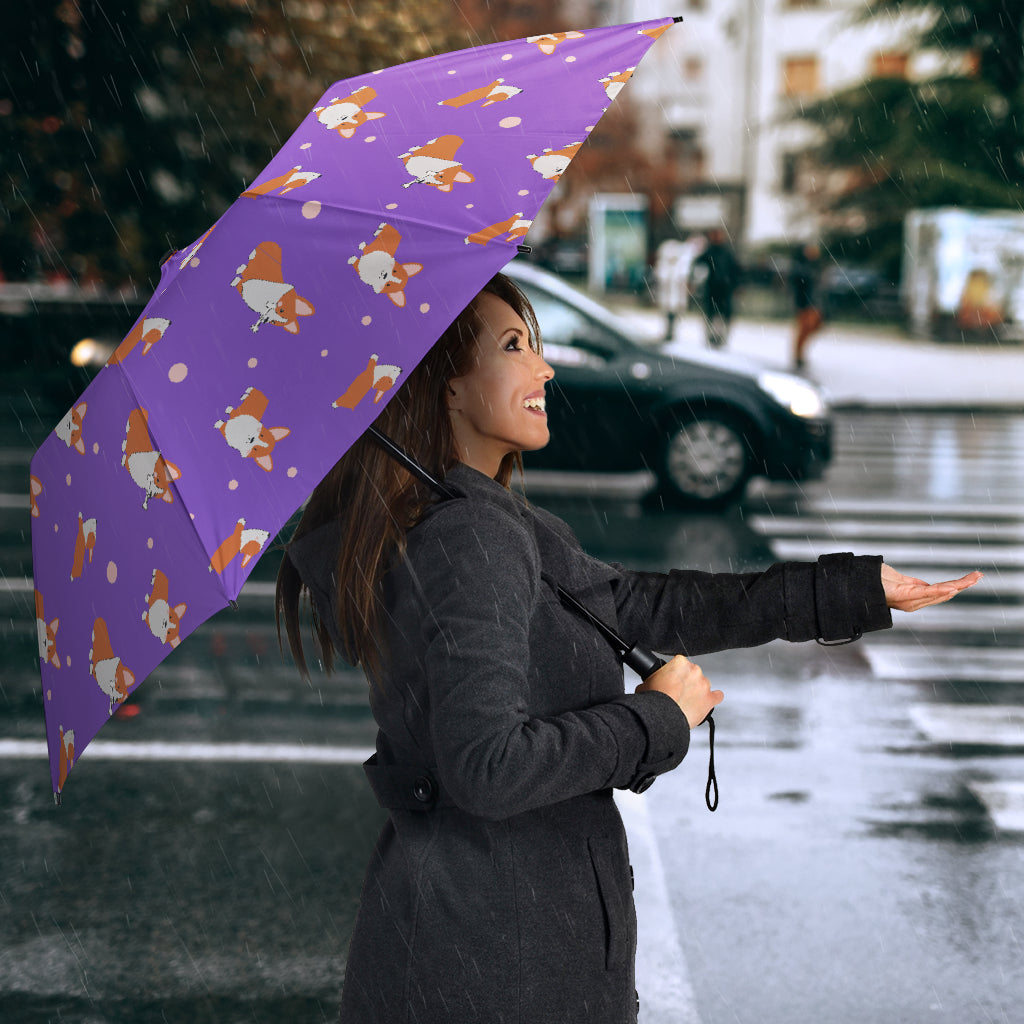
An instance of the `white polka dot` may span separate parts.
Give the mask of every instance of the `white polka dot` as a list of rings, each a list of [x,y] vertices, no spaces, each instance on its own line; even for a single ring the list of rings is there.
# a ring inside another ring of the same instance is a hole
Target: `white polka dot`
[[[517,116],[509,116],[499,120],[499,126],[503,128],[511,128],[519,126],[522,122],[521,118]]]
[[[526,196],[530,194],[530,190],[523,189],[519,190],[517,194],[520,196]]]
[[[361,320],[361,324],[364,326],[369,326],[372,322],[372,317],[366,314]]]
[[[239,486],[238,480],[234,480],[229,481],[228,485],[228,489],[232,491],[237,490]]]
[[[253,357],[248,360],[247,364],[248,368],[253,369],[258,365],[258,359],[255,357]]]
[[[385,208],[389,210],[392,210],[397,209],[398,205],[397,203],[388,203]]]
[[[118,567],[114,561],[109,561],[106,570],[107,581],[111,584],[116,583],[118,572]]]
[[[428,313],[431,307],[430,307],[429,303],[422,303],[419,308],[419,311],[424,314]]]
[[[72,481],[71,480],[71,474],[67,474],[65,479],[66,485],[70,486]]]
[[[146,545],[149,550],[153,549],[155,545],[154,539],[151,537],[147,539]]]
[[[574,56],[569,56],[565,58],[565,62],[568,63],[572,63],[576,61],[576,57]]]
[[[297,477],[298,471],[296,467],[290,467],[287,471],[287,477],[292,478]]]
[[[452,69],[447,72],[448,75],[454,75],[458,72],[454,69]]]
[[[98,442],[94,442],[92,448],[93,454],[99,454],[100,448]]]
[[[327,357],[328,353],[328,349],[322,349],[320,354],[321,354],[322,359],[323,358]]]
[[[509,53],[505,53],[501,58],[502,61],[508,61],[513,59],[513,54]]]
[[[306,150],[310,148],[311,148],[312,144],[311,142],[306,142],[301,145],[299,149]]]
[[[307,219],[314,219],[321,213],[321,203],[315,200],[311,200],[304,203],[301,209],[302,216]]]
[[[363,140],[368,143],[376,142],[377,138],[375,135],[370,135]]]
[[[188,374],[188,369],[187,364],[180,362],[171,366],[168,372],[168,379],[173,383],[180,383],[184,381]]]
[[[193,257],[188,261],[186,265],[192,268],[198,267],[200,265],[200,261],[199,257]]]

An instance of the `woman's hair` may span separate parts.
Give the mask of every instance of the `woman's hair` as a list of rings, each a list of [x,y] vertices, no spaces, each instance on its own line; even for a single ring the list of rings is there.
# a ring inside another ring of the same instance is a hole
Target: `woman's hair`
[[[382,659],[380,636],[383,578],[404,549],[406,533],[438,497],[375,443],[367,434],[361,435],[314,490],[292,535],[292,543],[329,522],[338,523],[340,543],[335,575],[337,583],[335,608],[341,649],[336,651],[329,630],[312,607],[312,625],[326,671],[332,670],[336,653],[352,665],[361,664],[371,679],[378,674]],[[458,461],[448,408],[448,381],[468,374],[473,366],[475,344],[483,325],[479,309],[479,296],[487,293],[505,301],[527,323],[533,349],[540,351],[540,337],[536,317],[527,298],[511,279],[499,273],[489,282],[441,336],[380,413],[373,424],[437,478],[443,479],[449,469]],[[300,604],[306,588],[286,552],[278,571],[275,613],[280,644],[283,617],[292,656],[302,672],[309,676],[301,637]],[[505,456],[495,479],[507,488],[514,468],[523,469],[519,452]]]

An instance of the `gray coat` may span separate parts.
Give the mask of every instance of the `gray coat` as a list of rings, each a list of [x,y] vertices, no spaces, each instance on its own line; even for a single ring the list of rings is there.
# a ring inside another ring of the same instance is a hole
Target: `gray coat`
[[[636,928],[625,834],[612,797],[613,788],[636,788],[680,763],[690,742],[687,720],[673,700],[660,693],[624,693],[623,671],[614,653],[594,628],[563,607],[541,572],[569,590],[624,636],[664,653],[699,654],[773,640],[843,639],[892,624],[880,584],[879,558],[829,555],[814,563],[782,563],[760,574],[636,573],[588,557],[564,523],[461,464],[446,479],[466,497],[439,503],[408,535],[407,553],[387,578],[386,674],[369,692],[379,733],[370,781],[390,813],[366,876],[346,969],[341,1018],[347,1024],[632,1024],[637,1017],[634,977]],[[323,620],[331,622],[338,530],[329,524],[288,548]]]

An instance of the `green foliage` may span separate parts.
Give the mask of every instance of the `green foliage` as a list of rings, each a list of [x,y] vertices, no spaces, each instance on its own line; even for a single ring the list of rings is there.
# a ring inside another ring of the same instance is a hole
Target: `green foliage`
[[[949,205],[983,208],[1021,208],[1024,190],[1024,5],[1001,0],[983,0],[966,5],[959,0],[876,0],[866,9],[866,17],[876,17],[916,7],[932,10],[936,16],[922,34],[919,45],[940,48],[956,69],[926,80],[872,79],[804,107],[797,117],[818,126],[819,142],[807,154],[824,172],[841,172],[842,187],[823,192],[822,208],[828,244],[851,256],[864,257],[894,273],[899,267],[903,217],[909,209]]]
[[[0,43],[0,197],[0,270],[9,279],[60,277],[118,285],[133,282],[144,292],[154,283],[161,254],[198,238],[252,180],[332,81],[468,44],[467,36],[453,25],[449,0],[318,2],[311,0],[73,0],[24,0],[8,7]]]

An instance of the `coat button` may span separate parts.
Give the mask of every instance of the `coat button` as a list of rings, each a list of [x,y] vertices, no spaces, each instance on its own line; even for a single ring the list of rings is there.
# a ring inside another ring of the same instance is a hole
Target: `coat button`
[[[430,776],[419,776],[414,780],[412,788],[413,795],[416,800],[422,803],[426,804],[435,800],[437,795],[437,789],[436,784]]]
[[[633,792],[639,794],[643,793],[652,785],[656,778],[656,774],[646,774],[637,779],[630,787]]]

